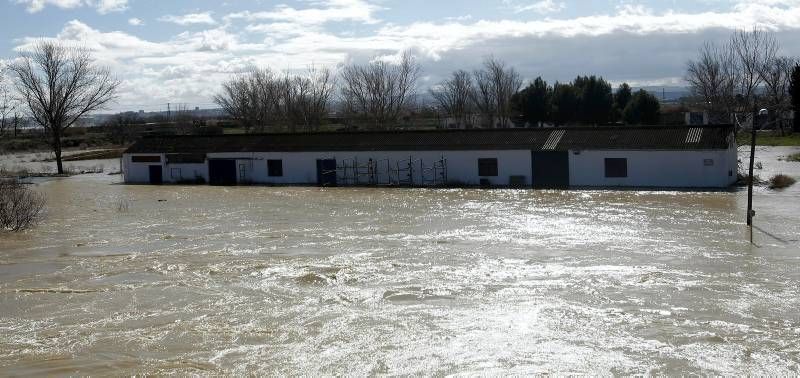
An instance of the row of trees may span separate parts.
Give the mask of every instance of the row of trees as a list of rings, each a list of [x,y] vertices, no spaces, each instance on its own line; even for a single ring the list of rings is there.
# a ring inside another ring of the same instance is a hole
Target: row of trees
[[[660,103],[656,97],[641,89],[634,94],[629,84],[622,84],[615,93],[610,84],[602,78],[591,76],[580,76],[570,83],[556,83],[551,86],[540,77],[536,79],[527,87],[514,96],[514,108],[522,115],[522,119],[533,126],[540,126],[547,123],[556,125],[579,124],[607,124],[621,121],[627,124],[654,124],[659,121]]]
[[[748,122],[754,120],[761,108],[769,111],[771,123],[776,123],[782,130],[784,125],[783,119],[792,107],[791,85],[793,72],[798,65],[797,59],[779,55],[780,47],[774,35],[768,32],[757,29],[749,31],[744,30],[735,32],[727,43],[723,45],[708,43],[701,48],[697,58],[688,62],[686,79],[701,105],[708,113],[712,123]],[[732,115],[736,116],[735,120],[731,119]]]
[[[614,93],[610,84],[601,77],[580,76],[571,82],[549,84],[540,77],[524,88],[520,73],[500,60],[488,58],[480,68],[473,71],[457,70],[447,79],[432,87],[429,92],[441,114],[456,126],[509,127],[514,117],[531,125],[604,124],[622,122],[628,124],[653,124],[659,122],[660,103],[656,97],[643,90],[633,93],[629,85],[624,84]],[[382,129],[395,124],[400,116],[413,104],[421,69],[412,56],[406,53],[395,63],[379,60],[363,65],[347,65],[342,70],[337,81],[328,70],[318,76],[313,69],[307,76],[284,76],[278,80],[269,70],[255,70],[230,80],[214,100],[247,127],[279,124],[288,126],[289,130],[297,130],[298,126],[310,131],[318,127],[333,101],[338,98],[343,115],[351,119],[364,121],[372,127]],[[688,64],[687,79],[700,106],[709,112],[711,123],[730,123],[732,114],[745,115],[740,121],[750,120],[761,107],[770,110],[773,119],[783,117],[792,106],[790,89],[792,70],[797,66],[795,59],[778,56],[779,47],[773,35],[756,29],[736,32],[725,46],[707,44],[701,49],[700,56]]]
[[[285,128],[291,131],[306,131],[318,129],[329,112],[335,96],[335,88],[339,88],[339,98],[344,115],[367,122],[375,128],[385,128],[397,121],[403,111],[407,110],[413,101],[420,72],[420,66],[412,55],[405,53],[396,64],[381,60],[362,65],[348,65],[341,70],[338,83],[331,70],[311,68],[302,75],[276,74],[269,69],[255,68],[224,83],[221,93],[214,97],[214,102],[245,126],[245,130],[262,132],[269,126]]]
[[[340,103],[339,109],[346,118],[364,123],[375,129],[384,129],[397,123],[398,119],[414,104],[417,83],[421,70],[414,57],[406,53],[395,63],[379,60],[361,65],[352,64],[342,68],[337,79],[330,71],[311,69],[306,75],[292,76],[287,74],[277,75],[266,69],[255,69],[228,80],[214,100],[233,117],[239,120],[247,130],[264,131],[267,126],[285,127],[292,131],[317,129],[330,109],[330,104],[336,100]],[[623,120],[628,123],[654,123],[658,121],[659,101],[643,90],[634,94],[626,83],[615,96],[608,81],[595,77],[579,77],[570,83],[556,83],[552,87],[539,77],[523,90],[523,80],[517,70],[494,58],[487,58],[479,69],[473,71],[457,70],[451,76],[428,91],[440,112],[457,126],[508,127],[519,118],[533,125],[548,123],[559,125],[572,124],[603,124]]]
[[[239,120],[248,132],[252,130],[261,132],[265,130],[266,125],[282,124],[287,126],[292,132],[299,129],[312,130],[318,127],[327,114],[334,85],[334,79],[330,70],[311,67],[303,76],[291,76],[287,74],[278,74],[268,69],[255,69],[235,77],[223,84],[222,92],[214,97],[214,101],[231,116]]]
[[[430,93],[443,113],[461,127],[476,123],[484,127],[506,127],[510,125],[514,110],[514,97],[523,84],[520,74],[513,67],[509,67],[503,62],[494,58],[489,58],[484,61],[483,67],[472,72],[461,70],[453,72],[452,76],[430,89]]]

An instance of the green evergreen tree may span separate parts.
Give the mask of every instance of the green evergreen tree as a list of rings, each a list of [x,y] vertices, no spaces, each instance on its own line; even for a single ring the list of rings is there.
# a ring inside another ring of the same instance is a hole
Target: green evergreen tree
[[[552,121],[559,126],[566,125],[578,121],[580,102],[576,88],[571,84],[563,84],[556,82],[553,87],[551,107]]]
[[[516,94],[513,99],[514,105],[514,109],[522,114],[523,118],[534,127],[539,127],[540,123],[546,122],[550,120],[551,100],[552,90],[542,78],[538,77],[527,87]]]
[[[631,125],[653,125],[658,123],[660,118],[660,102],[655,96],[643,90],[640,90],[634,94],[622,113],[624,123]]]
[[[621,120],[622,114],[625,108],[626,108],[632,97],[632,89],[627,83],[623,83],[617,90],[614,97],[614,115],[613,120],[616,121]]]
[[[585,124],[601,124],[608,123],[612,116],[613,106],[613,93],[611,85],[601,77],[591,76],[578,76],[573,83],[577,93],[579,101],[579,108],[578,121]]]

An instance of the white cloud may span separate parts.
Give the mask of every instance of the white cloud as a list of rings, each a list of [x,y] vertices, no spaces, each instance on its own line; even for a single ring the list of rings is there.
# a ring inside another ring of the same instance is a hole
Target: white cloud
[[[184,26],[189,25],[195,25],[200,24],[213,25],[217,23],[212,16],[210,12],[203,12],[201,13],[194,13],[177,16],[175,15],[168,15],[160,17],[159,20],[160,21],[173,23]]]
[[[277,21],[285,21],[290,20],[294,23],[300,24],[317,25],[333,22],[351,21],[372,24],[380,22],[373,16],[380,8],[364,0],[323,0],[314,3],[317,7],[301,9],[297,9],[286,5],[280,5],[271,11],[251,12],[248,11],[226,15],[226,19],[244,19],[250,21],[266,20]]]
[[[128,9],[128,0],[100,0],[95,3],[96,8],[99,13],[104,14],[112,12],[120,12]]]
[[[566,4],[563,2],[557,2],[553,0],[543,0],[530,3],[529,1],[524,3],[514,0],[504,0],[505,4],[513,9],[515,13],[532,12],[543,14],[550,14],[559,12],[566,8]]]
[[[104,14],[114,12],[119,12],[128,9],[128,0],[13,0],[18,4],[23,4],[27,6],[27,11],[31,13],[39,12],[49,5],[64,9],[72,9],[86,6],[95,8],[99,14]]]
[[[456,68],[471,69],[478,65],[485,55],[493,54],[516,66],[528,79],[542,74],[548,80],[569,80],[580,74],[599,74],[616,83],[624,81],[640,85],[679,84],[687,62],[704,40],[725,40],[733,29],[756,25],[778,32],[787,54],[800,54],[800,0],[790,4],[785,0],[764,0],[757,2],[740,2],[723,12],[684,13],[651,11],[643,7],[621,7],[611,13],[583,17],[527,21],[463,19],[405,24],[372,24],[365,32],[335,32],[326,27],[329,22],[375,23],[374,10],[353,18],[347,18],[336,11],[321,15],[320,10],[329,8],[335,2],[313,3],[316,10],[309,19],[273,18],[275,14],[240,14],[232,17],[255,21],[249,26],[237,22],[227,22],[199,30],[186,31],[163,40],[151,41],[118,31],[100,31],[80,21],[70,21],[54,38],[91,49],[101,64],[109,66],[123,81],[119,110],[128,110],[127,104],[151,104],[173,102],[206,103],[229,75],[255,65],[283,69],[304,69],[310,64],[333,67],[343,62],[364,62],[377,57],[390,58],[406,48],[418,55],[428,80],[435,82]],[[24,37],[17,49],[29,47],[36,39]],[[347,3],[358,4],[362,2],[339,0],[337,6]],[[211,24],[207,22],[188,22],[193,25]],[[277,12],[289,8],[281,7],[272,11]]]
[[[131,18],[128,20],[128,24],[134,26],[140,26],[144,25],[144,21],[138,18]]]

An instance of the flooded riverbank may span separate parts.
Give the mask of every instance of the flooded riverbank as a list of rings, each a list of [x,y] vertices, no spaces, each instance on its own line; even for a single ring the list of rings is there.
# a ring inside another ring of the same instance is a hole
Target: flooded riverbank
[[[102,174],[39,181],[35,188],[48,196],[48,215],[40,226],[26,233],[0,236],[0,372],[4,375],[79,374],[310,374],[553,373],[624,374],[798,374],[800,361],[800,186],[777,192],[761,187],[756,192],[756,246],[749,244],[743,220],[746,204],[745,192],[476,190],[165,187],[120,185],[121,177]],[[777,160],[795,149],[760,149],[761,178],[780,172],[800,177],[800,164]]]

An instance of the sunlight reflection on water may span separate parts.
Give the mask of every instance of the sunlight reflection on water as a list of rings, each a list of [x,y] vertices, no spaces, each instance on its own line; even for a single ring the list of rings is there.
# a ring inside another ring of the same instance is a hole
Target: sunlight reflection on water
[[[776,237],[757,234],[759,249],[748,244],[741,217],[745,200],[742,192],[566,191],[164,187],[118,185],[119,176],[94,175],[42,182],[36,187],[49,197],[47,218],[35,231],[0,238],[0,370],[9,375],[180,373],[221,374],[270,373],[329,374],[532,373],[659,374],[678,372],[692,374],[797,373],[800,365],[800,284],[798,187],[780,193],[758,190],[759,224]],[[128,211],[119,211],[119,200],[128,201]]]

